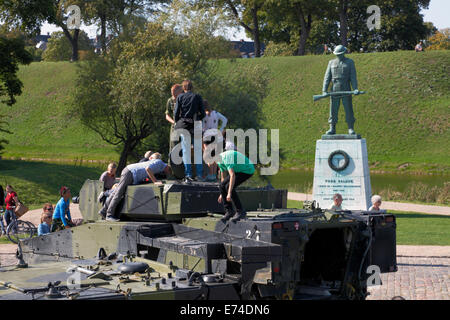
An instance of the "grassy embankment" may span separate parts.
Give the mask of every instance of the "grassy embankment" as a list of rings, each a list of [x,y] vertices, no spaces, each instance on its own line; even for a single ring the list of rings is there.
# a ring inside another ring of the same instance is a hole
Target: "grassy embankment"
[[[356,62],[360,89],[368,92],[353,99],[356,119],[355,128],[367,141],[371,170],[440,173],[450,168],[449,140],[450,116],[450,51],[431,51],[420,54],[410,51],[348,55]],[[51,63],[40,62],[21,67],[19,75],[24,84],[23,94],[12,109],[0,104],[0,113],[12,115],[9,129],[15,133],[6,137],[10,142],[3,154],[5,158],[18,157],[22,158],[65,159],[75,162],[84,159],[104,161],[117,160],[119,156],[113,147],[102,141],[98,135],[82,127],[77,119],[69,114],[67,110],[71,101],[70,96],[75,84],[76,65],[67,62]],[[280,130],[281,163],[283,167],[313,168],[315,143],[327,129],[328,101],[312,102],[312,95],[320,93],[325,69],[332,56],[306,56],[302,57],[279,57],[256,59],[239,59],[234,62],[222,61],[219,71],[224,78],[229,68],[238,68],[242,64],[264,64],[269,69],[270,77],[267,94],[260,107],[264,119],[261,126]],[[339,114],[338,132],[347,132],[342,107]]]

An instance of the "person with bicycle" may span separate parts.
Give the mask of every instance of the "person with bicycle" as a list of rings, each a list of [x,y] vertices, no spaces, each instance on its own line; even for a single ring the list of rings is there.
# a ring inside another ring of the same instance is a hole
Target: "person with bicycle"
[[[7,195],[5,199],[6,207],[5,215],[6,227],[6,229],[13,219],[13,215],[15,215],[15,210],[16,206],[19,202],[17,194],[11,185],[7,185],[6,187],[6,191]]]
[[[53,221],[51,227],[51,232],[54,232],[60,230],[66,229],[74,226],[71,220],[70,209],[70,204],[71,192],[69,188],[63,185],[60,190],[61,199],[58,202],[54,210],[53,217]]]

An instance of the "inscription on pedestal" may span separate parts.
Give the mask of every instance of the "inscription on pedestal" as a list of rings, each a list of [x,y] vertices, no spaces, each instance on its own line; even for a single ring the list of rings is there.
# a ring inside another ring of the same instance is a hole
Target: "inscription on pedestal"
[[[323,208],[328,208],[332,206],[333,202],[333,194],[340,193],[343,197],[343,201],[342,208],[352,210],[367,210],[370,206],[371,191],[367,152],[366,144],[364,139],[359,140],[355,139],[335,140],[321,140],[317,141],[314,180],[313,197],[319,204]]]

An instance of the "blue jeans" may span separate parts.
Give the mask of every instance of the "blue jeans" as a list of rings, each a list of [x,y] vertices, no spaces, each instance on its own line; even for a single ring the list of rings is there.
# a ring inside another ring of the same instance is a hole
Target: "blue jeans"
[[[0,223],[1,231],[4,233],[6,233],[6,228],[4,224],[3,216],[4,215],[0,216]]]
[[[184,135],[182,134],[179,136],[181,137],[182,149],[183,156],[182,156],[185,169],[185,177],[192,177],[191,151],[191,144],[189,143],[189,139],[185,139]],[[203,173],[202,152],[202,145],[201,141],[195,141],[194,146],[194,161],[200,159],[200,164],[196,163],[196,171],[197,177],[203,177]]]
[[[13,210],[6,210],[5,213],[6,228],[7,228],[13,218],[14,213],[15,214]]]

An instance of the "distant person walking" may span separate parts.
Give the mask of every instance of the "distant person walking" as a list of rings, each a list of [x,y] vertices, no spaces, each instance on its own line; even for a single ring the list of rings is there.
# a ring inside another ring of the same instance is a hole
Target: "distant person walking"
[[[55,231],[67,229],[74,226],[71,220],[70,208],[70,204],[71,192],[69,188],[65,186],[60,188],[60,194],[61,198],[56,205],[53,215],[53,219],[51,228],[51,232],[55,232]]]
[[[15,213],[15,209],[17,205],[19,202],[17,194],[11,185],[7,185],[6,188],[6,196],[5,200],[6,208],[5,215],[6,229],[11,222]]]
[[[182,83],[184,93],[181,94],[177,97],[174,116],[176,124],[174,129],[183,129],[187,131],[190,136],[185,136],[185,134],[181,134],[181,140],[183,156],[183,160],[185,168],[185,182],[189,183],[193,181],[192,165],[191,162],[190,151],[192,142],[194,142],[194,160],[196,167],[197,181],[206,181],[203,177],[202,148],[202,144],[201,135],[199,141],[194,141],[194,127],[197,125],[202,126],[201,120],[205,117],[205,112],[203,104],[203,100],[201,96],[192,92],[193,88],[193,83],[189,80],[184,80]]]

